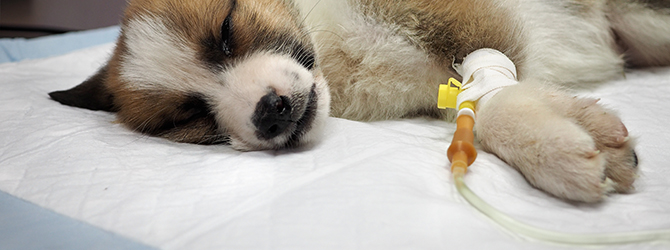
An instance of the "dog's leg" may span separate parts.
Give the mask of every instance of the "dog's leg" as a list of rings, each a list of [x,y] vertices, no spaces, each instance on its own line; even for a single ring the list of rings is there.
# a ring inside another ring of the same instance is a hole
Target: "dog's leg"
[[[479,109],[476,127],[477,135],[485,149],[496,154],[523,174],[531,184],[558,197],[573,200],[592,202],[599,201],[609,192],[614,190],[622,192],[631,190],[636,174],[637,161],[625,127],[615,115],[598,105],[596,100],[575,98],[556,87],[525,81],[517,85],[505,88]]]
[[[623,0],[610,0],[608,3],[608,18],[616,35],[618,44],[628,65],[634,67],[659,66],[670,65],[670,1],[662,0],[641,0],[637,1]]]

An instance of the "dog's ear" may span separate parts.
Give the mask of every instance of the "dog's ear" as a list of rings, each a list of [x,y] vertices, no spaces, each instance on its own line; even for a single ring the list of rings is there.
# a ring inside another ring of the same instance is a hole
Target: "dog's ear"
[[[69,90],[57,91],[49,93],[49,96],[54,100],[62,104],[77,107],[93,110],[116,111],[113,101],[114,97],[110,92],[105,85],[107,79],[108,69],[106,64],[94,75],[79,85]]]

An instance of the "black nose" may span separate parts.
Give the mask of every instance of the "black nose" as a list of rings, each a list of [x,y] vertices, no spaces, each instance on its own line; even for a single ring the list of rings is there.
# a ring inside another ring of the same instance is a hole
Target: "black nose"
[[[252,121],[257,129],[257,137],[264,139],[272,139],[285,131],[292,121],[290,120],[291,110],[290,101],[288,97],[284,96],[279,96],[273,92],[262,97],[258,103]]]

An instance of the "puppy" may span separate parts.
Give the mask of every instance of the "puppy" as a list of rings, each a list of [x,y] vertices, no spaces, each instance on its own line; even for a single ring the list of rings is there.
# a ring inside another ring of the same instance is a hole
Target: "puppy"
[[[567,0],[556,1],[496,0],[405,1],[383,0],[132,0],[125,13],[121,33],[111,59],[95,75],[72,89],[50,93],[51,98],[66,105],[117,112],[118,120],[133,130],[179,142],[208,144],[227,143],[240,150],[280,149],[309,143],[317,138],[329,113],[339,117],[365,121],[420,116],[453,119],[453,113],[440,111],[435,107],[438,85],[450,77],[461,79],[451,66],[479,48],[493,48],[505,53],[517,66],[520,84],[505,88],[477,110],[476,134],[484,149],[495,154],[522,173],[532,185],[560,198],[589,202],[599,201],[610,191],[627,192],[632,190],[637,168],[637,160],[625,126],[616,115],[597,104],[597,100],[572,97],[565,87],[604,81],[622,76],[625,67],[670,65],[670,4],[661,0]]]

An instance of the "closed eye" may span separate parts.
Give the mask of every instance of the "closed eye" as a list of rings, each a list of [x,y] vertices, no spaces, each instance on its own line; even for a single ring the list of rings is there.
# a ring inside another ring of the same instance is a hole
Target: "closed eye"
[[[221,51],[227,56],[231,56],[233,51],[232,52],[233,46],[232,39],[233,33],[232,14],[232,10],[231,12],[225,19],[222,23],[221,28],[220,34],[221,38]]]
[[[233,56],[235,52],[233,14],[236,2],[232,0],[232,6],[226,17],[222,22],[218,31],[218,33],[214,32],[203,37],[201,41],[202,50],[200,56],[203,62],[205,62],[212,70],[217,71],[222,69],[224,61],[225,61]]]

